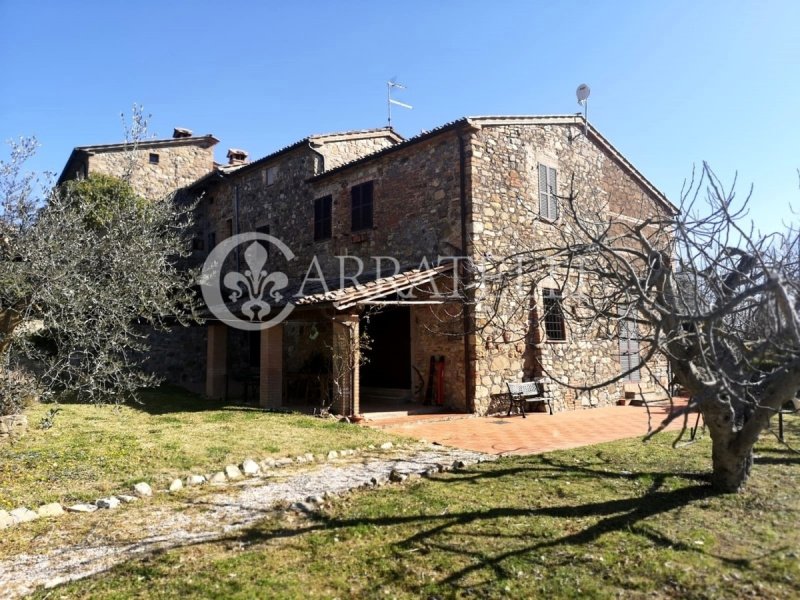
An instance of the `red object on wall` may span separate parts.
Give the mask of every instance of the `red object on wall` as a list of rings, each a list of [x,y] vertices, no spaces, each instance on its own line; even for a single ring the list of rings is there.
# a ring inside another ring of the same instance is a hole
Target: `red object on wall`
[[[445,361],[445,357],[441,355],[436,363],[436,404],[440,406],[444,404],[444,383]]]

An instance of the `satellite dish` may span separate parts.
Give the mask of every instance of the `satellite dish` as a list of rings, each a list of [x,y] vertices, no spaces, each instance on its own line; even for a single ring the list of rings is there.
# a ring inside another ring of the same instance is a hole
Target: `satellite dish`
[[[577,100],[579,104],[584,105],[589,97],[591,90],[587,84],[580,84],[576,90],[576,94]]]

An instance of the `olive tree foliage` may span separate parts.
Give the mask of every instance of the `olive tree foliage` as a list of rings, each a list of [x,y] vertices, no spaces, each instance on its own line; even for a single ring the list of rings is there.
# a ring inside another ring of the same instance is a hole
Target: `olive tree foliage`
[[[56,398],[64,394],[86,402],[121,402],[133,397],[138,388],[155,383],[153,377],[139,370],[150,331],[188,322],[193,316],[195,301],[191,288],[193,275],[178,264],[189,248],[184,234],[190,223],[189,207],[180,208],[169,198],[151,202],[136,197],[127,181],[95,175],[83,181],[66,183],[58,189],[46,186],[40,196],[39,179],[24,171],[24,163],[35,152],[35,139],[12,141],[10,158],[0,163],[0,362],[0,415],[18,411],[26,397],[37,395]]]
[[[675,383],[691,397],[688,410],[674,412],[648,435],[655,434],[676,418],[682,418],[686,433],[689,411],[699,410],[712,441],[712,484],[721,491],[737,491],[744,485],[751,471],[754,444],[770,424],[770,419],[800,392],[800,235],[790,224],[780,233],[761,234],[746,224],[749,199],[737,201],[733,187],[727,190],[706,164],[684,191],[678,211],[645,211],[645,217],[628,218],[613,214],[608,205],[572,192],[560,198],[561,218],[551,241],[536,248],[521,247],[509,256],[489,257],[476,275],[480,279],[478,298],[489,307],[486,325],[508,315],[529,313],[536,302],[529,293],[544,277],[559,282],[562,300],[557,309],[562,312],[572,340],[616,340],[623,328],[634,328],[640,338],[641,364],[581,387],[584,391],[604,387],[641,368],[647,380],[649,366],[656,357],[666,357]],[[545,370],[558,384],[571,385]]]

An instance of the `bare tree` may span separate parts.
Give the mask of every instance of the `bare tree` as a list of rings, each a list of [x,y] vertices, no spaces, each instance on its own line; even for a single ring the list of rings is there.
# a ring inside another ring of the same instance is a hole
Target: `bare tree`
[[[796,229],[764,235],[744,225],[749,197],[737,207],[733,186],[727,190],[706,164],[700,175],[685,191],[678,214],[656,213],[639,219],[623,218],[573,192],[561,199],[563,210],[559,233],[548,247],[523,248],[511,256],[489,257],[476,275],[479,301],[489,304],[484,326],[503,318],[506,330],[512,322],[523,323],[532,308],[530,290],[545,277],[555,275],[559,282],[561,302],[555,305],[572,329],[602,339],[614,339],[624,327],[635,327],[641,339],[641,363],[580,389],[592,391],[619,380],[635,369],[646,368],[658,357],[666,357],[676,382],[691,396],[690,409],[696,407],[702,414],[712,441],[712,484],[723,492],[740,490],[751,472],[754,445],[778,410],[800,392],[800,238]],[[675,414],[652,431],[661,431]]]
[[[22,397],[31,394],[31,384],[20,386],[21,373],[29,383],[33,377],[43,393],[71,394],[87,401],[118,402],[130,397],[138,388],[154,380],[137,368],[146,349],[147,331],[185,321],[193,313],[192,275],[177,263],[189,249],[184,233],[190,224],[189,207],[180,208],[169,198],[150,203],[136,197],[128,183],[108,177],[93,177],[55,189],[24,171],[24,163],[35,151],[35,140],[25,139],[11,145],[11,159],[0,164],[0,414],[19,411]]]

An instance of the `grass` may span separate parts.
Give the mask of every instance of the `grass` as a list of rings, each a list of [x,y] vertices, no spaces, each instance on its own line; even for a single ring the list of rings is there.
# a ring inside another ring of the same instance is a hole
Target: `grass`
[[[59,598],[269,598],[349,597],[382,598],[536,598],[690,597],[695,598],[797,598],[800,594],[800,457],[766,437],[759,445],[755,471],[745,491],[736,495],[714,495],[707,483],[710,447],[707,440],[677,451],[670,447],[674,434],[662,434],[647,444],[629,440],[536,456],[507,458],[425,480],[373,491],[357,491],[335,501],[316,518],[275,518],[220,542],[183,548],[122,565],[103,575],[55,590]],[[790,443],[800,445],[800,420],[792,418],[787,425]]]
[[[396,437],[371,429],[295,414],[269,413],[257,409],[209,401],[175,388],[162,388],[143,392],[142,404],[116,407],[78,404],[62,404],[51,428],[42,430],[38,425],[53,405],[36,404],[26,411],[29,421],[28,433],[14,443],[0,446],[0,510],[57,501],[67,503],[93,499],[124,490],[137,481],[146,480],[153,485],[165,486],[171,479],[195,472],[204,474],[250,457],[259,460],[269,456],[294,456],[305,453],[326,453],[330,450],[378,444]]]

